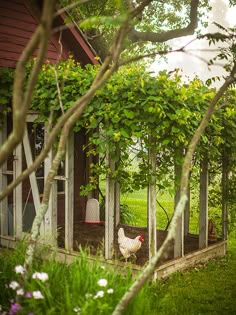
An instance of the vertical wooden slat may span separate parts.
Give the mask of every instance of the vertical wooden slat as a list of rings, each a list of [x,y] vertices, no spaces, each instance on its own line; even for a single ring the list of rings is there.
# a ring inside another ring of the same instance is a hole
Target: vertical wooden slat
[[[201,162],[200,181],[200,199],[199,230],[199,249],[204,248],[208,246],[208,160],[206,155],[202,160]]]
[[[8,200],[6,196],[0,203],[0,234],[3,235],[8,235]],[[7,175],[4,175],[4,171],[8,170],[7,169],[7,163],[5,162],[0,168],[0,190],[3,191],[7,186]],[[4,125],[3,125],[0,131],[0,148],[5,141],[7,136],[7,128],[6,124]],[[0,244],[2,244],[1,241],[0,239]]]
[[[22,206],[23,208],[22,191],[22,183],[21,183],[14,189],[13,193],[14,199],[13,206],[14,212],[13,210],[14,216],[14,227],[15,235],[17,239],[20,239],[22,235],[23,227]],[[19,144],[15,150],[14,169],[14,179],[16,179],[22,172],[22,144]]]
[[[120,222],[120,189],[120,181],[119,183],[116,179],[115,186],[115,225],[117,226]],[[116,155],[118,158],[115,164],[115,169],[117,170],[119,168],[120,160],[120,149],[118,145],[116,147]]]
[[[174,256],[175,258],[184,256],[184,214],[182,214],[178,221],[177,226],[175,238],[174,247]],[[175,209],[179,201],[179,197],[180,193],[179,188],[179,181],[181,176],[182,168],[178,163],[175,163],[174,169],[175,173],[175,192],[176,190],[174,204]],[[180,157],[180,154],[183,152],[180,148],[177,153],[177,157]]]
[[[120,183],[116,181],[115,184],[115,219],[116,217],[115,223],[117,227],[119,223],[120,225]]]
[[[190,185],[188,185],[187,194],[188,197],[188,201],[187,201],[184,213],[184,235],[187,236],[189,232],[190,216],[190,196],[191,198],[190,191]]]
[[[156,225],[156,179],[155,175],[156,171],[156,156],[155,152],[151,149],[149,151],[149,160],[151,176],[151,181],[148,186],[148,224],[149,244],[149,259],[151,259],[156,253],[157,248]]]
[[[115,169],[115,164],[113,160],[112,160],[110,156],[109,149],[107,149],[106,158],[106,163],[108,170],[106,178],[106,192],[105,213],[105,258],[108,259],[112,259],[114,251],[114,229],[115,209],[115,182],[113,178],[112,180],[112,175]]]
[[[49,202],[48,209],[45,215],[44,222],[44,231],[45,235],[44,236],[51,245],[56,245],[57,239],[57,182],[55,179],[52,184],[52,185]],[[44,161],[44,180],[47,180],[46,179],[51,167],[53,159],[53,154],[51,149]],[[44,142],[46,145],[47,139],[47,133],[45,130],[44,137]]]
[[[66,179],[65,186],[65,248],[68,252],[73,250],[73,242],[74,220],[74,135],[73,131],[71,131],[68,138],[67,143],[65,161],[65,175]]]
[[[227,240],[228,238],[228,158],[226,149],[224,147],[222,157],[222,238],[223,240]]]

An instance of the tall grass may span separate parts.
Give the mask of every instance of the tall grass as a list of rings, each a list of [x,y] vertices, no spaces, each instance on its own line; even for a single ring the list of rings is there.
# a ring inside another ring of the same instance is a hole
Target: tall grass
[[[0,304],[2,309],[0,313],[10,314],[9,307],[17,302],[21,307],[19,311],[11,314],[29,314],[46,315],[67,314],[100,315],[98,314],[110,315],[118,301],[133,281],[130,269],[122,270],[106,265],[101,264],[100,260],[89,261],[87,251],[81,251],[75,262],[70,265],[59,263],[54,260],[46,261],[39,259],[34,261],[33,270],[30,271],[29,276],[24,282],[22,276],[15,273],[14,267],[24,262],[25,245],[19,242],[15,251],[5,250],[0,256]],[[236,293],[235,289],[236,283],[236,238],[232,238],[229,244],[229,252],[227,256],[219,260],[215,260],[190,269],[183,273],[176,273],[168,279],[148,284],[143,288],[131,303],[125,313],[126,315],[185,314],[191,315],[206,314],[236,314]],[[18,281],[27,293],[40,290],[44,298],[40,299],[28,298],[20,296],[16,299],[16,290],[12,290],[9,285],[13,280]],[[49,279],[44,282],[36,279],[32,279],[32,275],[35,271],[44,272],[49,275]],[[105,279],[108,283],[103,287],[98,284],[99,279]]]

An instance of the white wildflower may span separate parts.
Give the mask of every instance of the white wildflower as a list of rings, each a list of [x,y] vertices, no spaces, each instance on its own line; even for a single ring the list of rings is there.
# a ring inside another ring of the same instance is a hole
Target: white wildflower
[[[87,299],[92,297],[92,294],[90,293],[86,293],[85,296],[86,300]]]
[[[48,279],[49,278],[47,273],[43,272],[39,273],[41,272],[35,272],[32,276],[33,279],[38,279],[42,281],[43,282],[47,281]]]
[[[75,310],[73,311],[77,313],[81,312],[81,308],[77,306],[72,310]]]
[[[100,290],[102,291],[98,291],[94,297],[94,299],[100,298],[104,297],[104,291]]]
[[[102,287],[103,287],[107,286],[107,282],[108,283],[106,279],[101,279],[99,280],[98,280],[97,284]]]
[[[15,268],[15,272],[18,274],[24,274],[26,270],[25,269],[23,266],[19,265],[18,264]]]
[[[18,282],[14,281],[12,281],[9,285],[10,288],[14,290],[17,290],[15,289],[19,288],[19,286],[20,286]]]
[[[16,293],[17,295],[22,296],[24,295],[24,290],[21,288],[17,290]]]
[[[43,299],[44,298],[41,292],[39,291],[33,291],[32,294],[35,300],[36,299]]]
[[[115,291],[111,288],[110,287],[107,291],[108,294],[113,294],[114,292]]]

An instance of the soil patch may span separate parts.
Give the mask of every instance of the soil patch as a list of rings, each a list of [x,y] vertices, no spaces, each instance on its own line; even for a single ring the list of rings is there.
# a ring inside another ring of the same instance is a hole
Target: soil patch
[[[90,224],[82,222],[78,222],[74,224],[74,250],[79,250],[79,245],[83,248],[89,247],[91,254],[96,254],[97,251],[103,251],[104,255],[104,245],[105,225],[104,223],[98,224]],[[119,227],[124,227],[125,235],[131,238],[135,238],[138,234],[143,234],[145,240],[142,244],[141,249],[136,253],[137,259],[136,261],[131,257],[132,262],[142,266],[148,261],[148,246],[149,242],[148,237],[148,229],[145,227],[137,227],[126,225],[119,225],[115,232],[115,258],[119,260],[124,260],[119,250],[117,239],[117,234]],[[199,249],[199,244],[198,246],[199,239],[197,235],[189,235],[184,237],[184,250],[185,254],[195,251]],[[174,258],[174,241],[172,241],[168,251],[165,256],[160,263],[160,264],[165,261],[170,260]],[[157,230],[157,249],[161,246],[167,234],[167,231]],[[60,227],[59,231],[58,244],[60,247],[64,247],[64,227]]]

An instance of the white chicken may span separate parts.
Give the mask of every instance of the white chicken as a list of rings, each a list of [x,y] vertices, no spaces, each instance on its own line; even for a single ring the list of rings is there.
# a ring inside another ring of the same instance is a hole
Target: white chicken
[[[142,234],[138,235],[136,238],[132,239],[128,237],[125,236],[124,229],[122,228],[121,227],[118,231],[118,240],[119,248],[121,253],[124,257],[126,262],[127,262],[127,260],[130,256],[134,256],[136,259],[136,255],[135,254],[141,247],[142,242],[144,242],[144,239]]]

